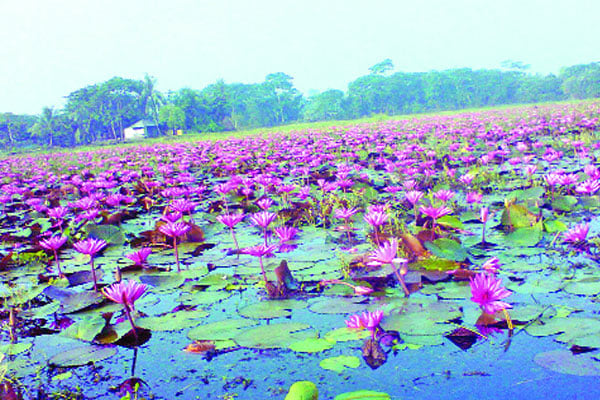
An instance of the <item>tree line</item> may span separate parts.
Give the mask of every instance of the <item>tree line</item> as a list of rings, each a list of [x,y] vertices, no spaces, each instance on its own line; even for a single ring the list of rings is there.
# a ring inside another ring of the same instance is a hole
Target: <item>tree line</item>
[[[388,59],[371,67],[368,74],[360,77],[349,84],[347,91],[329,90],[306,97],[293,86],[293,77],[281,72],[268,74],[263,82],[254,84],[233,83],[228,84],[220,80],[200,90],[184,88],[166,94],[156,90],[156,80],[147,75],[142,81],[115,77],[105,82],[87,86],[69,94],[62,109],[44,108],[40,115],[19,115],[8,112],[0,113],[0,145],[6,149],[21,145],[68,146],[93,143],[102,140],[123,141],[125,127],[143,119],[159,127],[155,134],[166,134],[178,128],[190,132],[216,132],[261,127],[271,127],[299,121],[318,121],[357,118],[381,113],[391,115],[450,110],[497,105],[600,97],[600,62],[564,67],[558,75],[529,74],[522,63],[509,63],[504,70],[490,69],[474,70],[466,68],[414,73],[393,72],[393,63]]]

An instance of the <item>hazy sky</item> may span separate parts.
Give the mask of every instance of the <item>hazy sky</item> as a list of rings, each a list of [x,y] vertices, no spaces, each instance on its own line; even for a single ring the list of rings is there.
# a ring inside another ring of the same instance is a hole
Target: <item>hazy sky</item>
[[[165,91],[188,87],[200,89],[217,80],[248,83],[261,82],[268,73],[282,71],[292,76],[296,87],[304,92],[334,88],[345,90],[349,82],[367,73],[369,67],[387,58],[392,59],[396,71],[424,71],[457,67],[498,68],[503,60],[517,60],[530,64],[532,72],[557,73],[561,66],[600,61],[600,1],[596,0],[450,0],[140,0],[0,0],[0,80],[0,112],[39,113],[43,106],[61,106],[65,95],[87,85],[104,81],[114,76],[142,79],[146,72],[157,79],[159,89]]]

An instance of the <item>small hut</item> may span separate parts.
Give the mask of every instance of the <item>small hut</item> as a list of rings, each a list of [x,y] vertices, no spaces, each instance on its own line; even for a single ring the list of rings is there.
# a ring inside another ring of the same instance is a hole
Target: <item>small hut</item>
[[[158,126],[153,122],[149,120],[140,120],[132,125],[124,129],[124,139],[127,140],[138,139],[146,137],[153,137],[158,136]]]

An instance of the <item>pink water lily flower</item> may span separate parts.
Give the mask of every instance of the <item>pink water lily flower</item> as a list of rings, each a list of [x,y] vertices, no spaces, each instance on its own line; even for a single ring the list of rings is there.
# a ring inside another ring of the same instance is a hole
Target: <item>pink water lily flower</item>
[[[585,241],[589,231],[589,223],[583,223],[576,226],[562,233],[563,241],[570,243],[576,243]]]
[[[142,266],[146,264],[147,258],[152,252],[152,250],[153,249],[144,247],[132,253],[124,255],[133,262],[135,266]]]
[[[362,315],[352,315],[349,319],[345,321],[346,327],[353,329],[368,329],[371,333],[373,339],[374,339],[379,328],[380,323],[384,315],[383,310],[376,310],[378,311],[371,312],[367,311],[362,313]]]
[[[128,280],[127,282],[123,282],[115,283],[106,288],[101,291],[107,298],[115,302],[124,306],[124,310],[132,328],[132,330],[136,338],[138,337],[135,324],[131,315],[131,312],[135,310],[134,305],[135,301],[139,299],[144,294],[147,289],[145,284],[138,283],[132,280]]]
[[[190,225],[183,222],[170,222],[166,224],[159,227],[159,231],[165,235],[173,238],[173,243],[174,253],[176,261],[177,271],[179,272],[181,271],[177,244],[177,238],[184,235],[191,229]],[[167,270],[170,271],[170,266]]]
[[[64,275],[61,269],[58,254],[58,250],[66,243],[67,239],[65,236],[60,235],[58,236],[54,236],[47,239],[42,239],[39,243],[42,248],[53,251],[59,274],[60,277],[64,276]]]
[[[471,300],[479,305],[482,310],[486,313],[491,314],[504,309],[512,308],[511,305],[501,300],[511,295],[512,292],[501,286],[501,279],[490,274],[480,273],[473,277],[470,278],[470,284],[472,296]]]
[[[107,242],[101,239],[88,238],[84,240],[74,243],[75,250],[83,254],[86,254],[90,256],[90,264],[94,286],[94,290],[98,292],[97,281],[94,263],[94,256],[106,246]]]

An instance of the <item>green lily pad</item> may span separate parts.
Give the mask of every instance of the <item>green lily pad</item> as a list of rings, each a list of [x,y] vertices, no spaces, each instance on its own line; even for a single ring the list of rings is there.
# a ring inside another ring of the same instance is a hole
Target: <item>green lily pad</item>
[[[136,326],[154,331],[177,331],[195,326],[201,323],[203,318],[209,315],[209,313],[202,310],[196,311],[180,311],[173,313],[169,313],[161,316],[140,318],[136,322]]]
[[[41,307],[32,308],[22,313],[21,315],[28,317],[37,319],[45,317],[58,311],[60,304],[58,301],[53,301]]]
[[[309,338],[292,343],[289,347],[292,351],[304,353],[316,353],[324,351],[333,348],[335,342],[330,341],[326,339],[316,338]]]
[[[341,297],[335,297],[318,301],[310,305],[309,309],[313,312],[320,314],[345,314],[361,312],[365,310],[365,305],[357,303],[361,299],[356,299]]]
[[[386,393],[367,390],[360,390],[358,391],[348,392],[343,394],[337,395],[333,400],[391,400],[391,396]]]
[[[289,391],[284,400],[318,400],[318,390],[316,386],[313,382],[307,381],[300,381],[295,383],[290,387]]]
[[[451,215],[445,215],[447,216],[443,216],[437,220],[438,224],[447,226],[458,229],[464,229],[464,225],[458,217]]]
[[[87,292],[76,293],[67,297],[61,301],[61,312],[65,314],[73,313],[103,302],[105,298],[101,293],[92,291],[85,291]]]
[[[114,225],[87,225],[83,228],[88,234],[88,236],[93,238],[105,240],[108,244],[113,245],[121,246],[125,243],[125,239],[123,233],[120,228]]]
[[[434,255],[441,258],[450,260],[460,262],[464,261],[467,257],[467,253],[465,249],[460,244],[453,240],[445,238],[441,238],[431,242],[426,242],[425,247]]]
[[[446,282],[442,283],[439,283],[435,285],[428,285],[424,287],[421,291],[421,293],[426,294],[435,294],[441,298],[446,299],[463,299],[471,297],[471,290],[469,284],[466,282]]]
[[[579,295],[585,295],[589,296],[594,295],[600,293],[600,283],[597,278],[586,278],[578,281],[567,283],[563,290],[568,293]]]
[[[358,368],[360,365],[360,359],[355,356],[350,356],[342,355],[340,356],[323,359],[319,364],[320,367],[324,369],[334,371],[340,373],[344,371],[349,368]]]
[[[541,241],[542,237],[542,224],[541,222],[531,227],[527,227],[519,228],[509,234],[505,238],[507,243],[513,246],[530,247],[537,245]]]
[[[256,321],[245,319],[229,319],[202,325],[190,330],[187,335],[191,340],[212,340],[216,341],[221,340],[228,340],[233,338],[245,329],[256,325]]]
[[[302,323],[291,323],[280,323],[260,326],[243,331],[236,335],[233,339],[238,344],[243,347],[264,349],[289,347],[294,342],[316,336],[315,330],[309,329],[310,325]]]
[[[532,336],[546,336],[558,334],[561,334],[554,339],[561,342],[571,342],[578,337],[583,337],[592,334],[596,334],[600,333],[600,320],[591,318],[577,317],[554,317],[543,324],[541,323],[532,324],[524,329]]]
[[[593,209],[600,208],[600,196],[596,195],[594,196],[584,196],[580,197],[580,199],[582,206],[583,207],[587,210],[591,210]]]
[[[504,210],[501,217],[501,222],[503,226],[510,227],[514,229],[529,227],[535,224],[537,220],[537,216],[530,211],[524,206],[519,204],[509,204]]]
[[[222,291],[208,291],[197,291],[190,293],[181,293],[181,294],[178,300],[180,302],[184,305],[208,305],[217,303],[221,301],[230,297],[233,293]]]
[[[568,227],[564,222],[554,219],[556,220],[548,220],[544,221],[544,229],[549,233],[554,233],[566,231]]]
[[[10,356],[22,353],[28,350],[32,347],[32,343],[21,342],[19,343],[12,343],[0,345],[0,353]]]
[[[108,347],[92,345],[74,348],[74,349],[59,353],[51,358],[48,362],[50,366],[63,367],[76,367],[104,360],[118,353],[115,347]]]
[[[577,198],[573,196],[557,196],[551,203],[552,208],[559,211],[571,211],[577,203]]]
[[[368,330],[364,329],[352,329],[345,327],[341,327],[328,332],[324,335],[324,339],[337,342],[342,342],[365,339],[371,336]]]
[[[92,314],[71,325],[60,333],[60,335],[91,342],[102,330],[106,324],[106,322],[102,315],[96,314]]]
[[[554,350],[537,354],[534,358],[534,362],[542,367],[559,373],[581,376],[600,376],[600,369],[597,362],[593,361],[591,357],[586,353],[584,354],[574,355],[568,350]]]
[[[282,317],[287,317],[291,315],[291,310],[306,308],[307,302],[291,299],[285,300],[267,300],[249,305],[238,310],[239,314],[244,317],[258,319],[266,319]]]
[[[180,286],[184,283],[185,279],[181,274],[174,272],[172,273],[162,273],[150,275],[141,275],[139,278],[142,283],[146,284],[151,286],[157,290],[170,290],[176,288]]]

